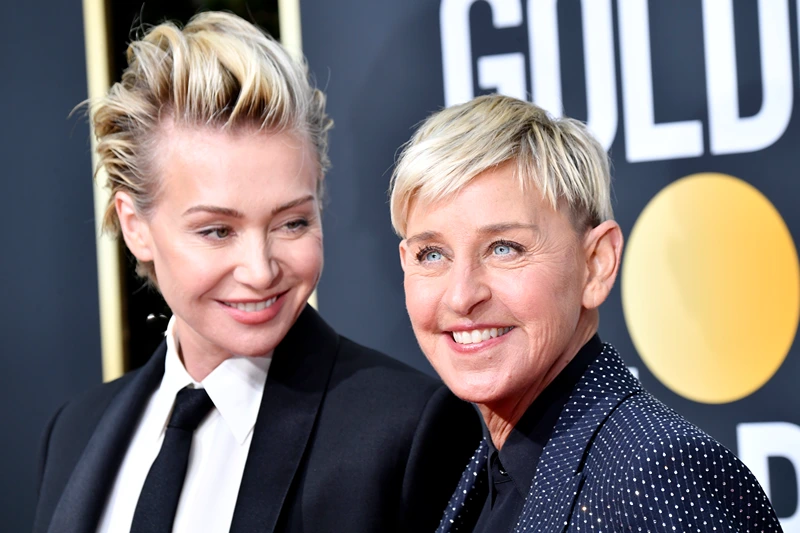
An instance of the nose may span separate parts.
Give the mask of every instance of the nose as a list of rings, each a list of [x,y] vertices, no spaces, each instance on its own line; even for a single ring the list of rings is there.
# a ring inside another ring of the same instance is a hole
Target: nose
[[[254,239],[242,243],[241,249],[237,251],[239,257],[234,272],[234,279],[241,284],[249,286],[256,290],[266,290],[275,284],[280,273],[280,268],[278,262],[271,252],[269,242],[263,238]]]
[[[491,296],[490,286],[486,282],[484,269],[478,265],[465,265],[458,268],[454,268],[450,271],[447,288],[442,301],[451,311],[460,316],[468,316],[482,303],[489,300]]]

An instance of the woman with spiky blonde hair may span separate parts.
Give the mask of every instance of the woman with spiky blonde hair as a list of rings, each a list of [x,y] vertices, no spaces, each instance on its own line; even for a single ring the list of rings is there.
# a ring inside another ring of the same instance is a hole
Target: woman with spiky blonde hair
[[[326,116],[324,95],[309,84],[305,65],[293,60],[280,45],[251,24],[228,13],[202,13],[182,28],[168,22],[154,27],[128,48],[128,68],[106,96],[91,106],[100,167],[108,174],[111,197],[104,221],[105,229],[121,236],[138,263],[138,272],[162,294],[173,313],[163,342],[144,367],[69,402],[50,420],[41,458],[40,496],[34,532],[84,532],[423,531],[433,529],[473,445],[474,413],[441,384],[393,360],[337,335],[306,302],[319,280],[323,259],[320,207],[330,119]]]

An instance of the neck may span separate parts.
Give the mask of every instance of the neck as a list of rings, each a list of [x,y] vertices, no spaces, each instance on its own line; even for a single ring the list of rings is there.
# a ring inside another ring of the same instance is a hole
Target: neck
[[[523,394],[491,404],[478,404],[495,448],[500,450],[515,426],[535,400],[547,387],[566,367],[580,350],[592,337],[596,333],[599,323],[599,314],[597,310],[588,310],[584,309],[581,314],[575,332],[565,348],[539,376],[534,376],[533,381]]]
[[[180,335],[180,331],[184,326],[179,320],[174,325],[172,333],[173,338],[178,355],[184,367],[191,378],[196,382],[201,382],[226,359],[230,358],[230,354],[217,351],[212,351],[193,343],[194,336],[190,335]]]

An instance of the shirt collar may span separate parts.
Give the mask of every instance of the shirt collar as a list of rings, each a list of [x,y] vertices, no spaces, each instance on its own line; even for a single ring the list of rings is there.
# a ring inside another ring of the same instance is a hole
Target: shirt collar
[[[497,456],[523,498],[527,496],[530,490],[542,452],[553,433],[557,422],[575,387],[586,370],[602,351],[603,346],[599,337],[596,333],[579,351],[567,365],[534,401],[512,430],[500,451],[496,450],[488,433],[488,429],[483,422],[484,434],[487,438],[490,450],[489,459],[491,465],[492,458]],[[491,482],[491,468],[489,469]]]
[[[261,357],[233,356],[224,361],[201,382],[194,381],[186,370],[179,356],[179,341],[174,333],[175,316],[170,319],[165,335],[167,344],[164,375],[159,392],[165,403],[169,402],[168,415],[171,410],[177,392],[190,384],[196,388],[205,388],[215,407],[238,443],[243,444],[255,425],[271,360],[272,353]],[[165,414],[164,426],[169,420]]]

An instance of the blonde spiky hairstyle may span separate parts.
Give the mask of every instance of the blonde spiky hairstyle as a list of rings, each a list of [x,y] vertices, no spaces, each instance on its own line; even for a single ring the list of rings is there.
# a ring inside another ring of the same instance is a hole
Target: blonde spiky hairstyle
[[[428,204],[452,197],[466,186],[478,175],[507,161],[516,161],[515,174],[522,188],[534,186],[555,209],[565,206],[576,227],[594,226],[612,218],[609,161],[603,148],[580,121],[567,118],[555,119],[536,105],[510,97],[495,94],[476,98],[469,102],[441,110],[424,121],[404,147],[392,176],[390,207],[393,227],[400,237],[405,237],[410,204],[415,200]]]
[[[319,169],[318,193],[322,193],[323,176],[329,166],[327,151],[327,133],[333,123],[325,113],[325,95],[309,83],[306,65],[292,59],[282,46],[255,26],[232,14],[207,11],[194,17],[182,29],[169,21],[152,27],[139,39],[130,44],[127,51],[128,66],[123,73],[121,81],[113,85],[107,94],[91,106],[92,121],[97,139],[98,169],[106,169],[111,197],[106,209],[102,227],[107,231],[118,236],[120,228],[114,205],[115,192],[124,191],[132,197],[137,212],[146,217],[151,213],[157,199],[159,179],[154,163],[160,129],[167,120],[178,126],[218,128],[231,131],[242,128],[275,131],[289,131],[309,140],[316,152]],[[152,262],[138,263],[137,272],[155,284],[155,273]]]

